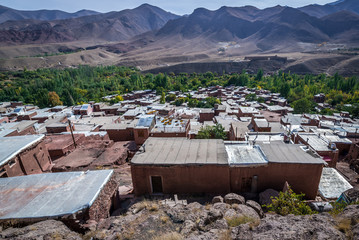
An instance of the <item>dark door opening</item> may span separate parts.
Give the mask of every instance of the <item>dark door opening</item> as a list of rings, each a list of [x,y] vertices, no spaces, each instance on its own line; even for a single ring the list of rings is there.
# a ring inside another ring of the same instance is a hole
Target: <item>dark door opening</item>
[[[153,193],[161,193],[163,192],[162,183],[162,177],[160,176],[151,176],[152,192]]]

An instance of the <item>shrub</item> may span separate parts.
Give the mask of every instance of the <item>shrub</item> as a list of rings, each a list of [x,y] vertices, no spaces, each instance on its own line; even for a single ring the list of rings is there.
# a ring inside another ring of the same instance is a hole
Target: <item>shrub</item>
[[[281,215],[289,215],[287,214],[302,215],[313,214],[317,212],[313,211],[312,211],[310,207],[305,203],[303,199],[305,195],[304,193],[298,194],[294,193],[292,189],[289,187],[288,191],[284,192],[280,192],[278,197],[272,198],[272,203],[267,205],[263,205],[268,209],[268,211],[274,212]]]

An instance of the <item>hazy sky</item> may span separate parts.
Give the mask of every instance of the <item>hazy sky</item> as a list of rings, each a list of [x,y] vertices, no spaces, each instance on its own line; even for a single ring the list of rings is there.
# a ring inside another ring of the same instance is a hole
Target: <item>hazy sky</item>
[[[283,6],[286,5],[293,7],[297,7],[315,3],[318,4],[325,4],[336,0],[298,0],[294,1],[282,0],[174,0],[129,0],[0,0],[0,4],[8,7],[20,10],[56,9],[70,12],[74,12],[83,9],[95,10],[101,12],[118,11],[129,8],[134,8],[144,3],[148,3],[162,8],[167,11],[182,15],[183,14],[189,14],[193,12],[193,10],[199,7],[204,7],[212,10],[217,9],[222,6],[235,6],[237,7],[247,5],[251,5],[260,8],[272,7],[279,4]]]

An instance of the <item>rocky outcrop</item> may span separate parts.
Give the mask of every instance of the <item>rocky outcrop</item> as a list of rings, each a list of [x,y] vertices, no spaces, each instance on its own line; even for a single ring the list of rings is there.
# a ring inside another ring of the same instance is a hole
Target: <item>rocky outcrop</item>
[[[81,236],[85,239],[151,239],[188,239],[197,240],[232,239],[347,239],[358,239],[359,233],[359,205],[348,206],[342,213],[335,216],[325,213],[301,216],[288,215],[284,216],[269,213],[265,214],[258,203],[249,200],[244,204],[235,203],[231,204],[219,202],[204,205],[194,202],[187,205],[177,204],[173,207],[154,201],[139,201],[132,205],[125,214],[104,219],[92,226],[90,231],[83,236],[71,231],[61,222],[52,220],[42,222],[21,228],[8,228],[0,232],[0,238],[23,239],[81,239]]]
[[[0,239],[16,239],[20,240],[35,239],[39,240],[52,239],[56,239],[60,240],[62,239],[67,240],[65,239],[74,240],[82,240],[81,235],[77,233],[72,231],[66,226],[62,222],[53,220],[49,220],[36,223],[35,224],[20,228],[9,228],[4,230],[0,232]]]
[[[289,216],[272,215],[270,214],[265,217],[257,227],[249,229],[247,225],[241,225],[236,228],[236,233],[231,237],[242,239],[289,239],[345,239],[345,235],[337,229],[334,221],[331,216],[327,214],[301,216],[287,215]]]

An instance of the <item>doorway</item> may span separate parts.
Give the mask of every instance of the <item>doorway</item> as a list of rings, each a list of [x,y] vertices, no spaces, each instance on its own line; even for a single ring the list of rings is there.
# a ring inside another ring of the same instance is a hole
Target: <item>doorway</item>
[[[161,193],[163,192],[162,181],[162,177],[160,176],[151,176],[151,183],[152,189],[152,193]]]

